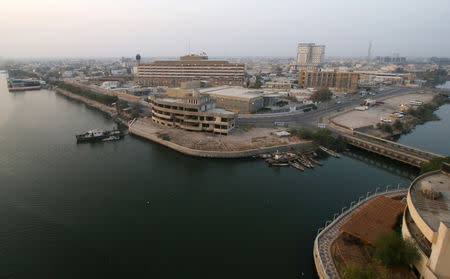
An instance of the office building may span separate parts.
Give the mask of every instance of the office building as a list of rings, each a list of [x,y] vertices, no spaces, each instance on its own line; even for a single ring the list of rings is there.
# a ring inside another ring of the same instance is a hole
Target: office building
[[[316,45],[313,43],[299,43],[297,51],[297,67],[299,71],[304,70],[317,71],[319,64],[322,63],[325,51],[325,45]]]
[[[299,73],[299,88],[318,88],[325,87],[337,90],[352,92],[358,88],[359,78],[359,74],[352,72],[339,72],[334,70],[332,71],[313,71],[301,70]]]
[[[219,60],[209,60],[206,55],[188,55],[182,57],[178,60],[156,61],[148,64],[140,63],[140,55],[137,61],[137,82],[142,85],[149,86],[158,86],[179,87],[182,82],[199,80],[197,81],[203,81],[212,86],[229,85],[236,85],[241,86],[244,84],[245,64],[237,63],[231,63],[227,61]]]

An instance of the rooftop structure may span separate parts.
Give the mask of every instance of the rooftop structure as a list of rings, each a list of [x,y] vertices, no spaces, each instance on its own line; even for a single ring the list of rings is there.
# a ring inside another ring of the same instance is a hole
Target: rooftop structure
[[[407,208],[405,211],[402,228],[402,233],[404,237],[412,239],[419,251],[422,259],[414,265],[421,276],[420,278],[450,278],[450,237],[450,165],[444,164],[443,170],[430,172],[416,178],[411,184],[407,198]]]

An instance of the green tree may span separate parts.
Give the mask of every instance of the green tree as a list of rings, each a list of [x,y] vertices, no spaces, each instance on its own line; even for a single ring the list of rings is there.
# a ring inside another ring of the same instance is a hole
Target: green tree
[[[321,88],[313,92],[310,99],[314,102],[321,102],[325,101],[330,100],[332,96],[332,92],[327,88]]]
[[[399,233],[393,231],[391,232],[386,232],[380,233],[376,240],[373,253],[373,257],[377,259],[382,263],[386,265],[403,266],[408,266],[414,263],[420,259],[420,256],[416,247],[412,241],[403,239]]]
[[[131,115],[134,119],[135,118],[139,117],[141,111],[140,107],[138,103],[137,103],[133,105],[131,109]]]
[[[442,168],[442,164],[443,162],[450,163],[450,157],[445,157],[447,158],[434,158],[429,161],[429,162],[422,165],[421,168],[420,174],[436,170],[440,170]]]

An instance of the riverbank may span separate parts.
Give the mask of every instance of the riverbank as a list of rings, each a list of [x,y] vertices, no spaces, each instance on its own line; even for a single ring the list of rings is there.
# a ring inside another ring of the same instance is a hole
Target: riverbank
[[[139,119],[129,126],[129,132],[135,135],[152,141],[187,155],[208,158],[239,158],[250,157],[261,154],[282,151],[300,150],[304,151],[313,149],[314,145],[312,141],[303,141],[296,138],[279,140],[274,136],[269,139],[271,129],[255,128],[253,132],[259,135],[264,134],[266,136],[252,137],[253,134],[248,131],[238,130],[227,136],[212,136],[209,134],[194,132],[183,131],[183,130],[159,126],[148,119]],[[258,140],[268,141],[272,140],[278,140],[270,144],[258,144]],[[239,150],[232,144],[238,141],[245,143],[240,145]],[[214,149],[205,149],[209,147],[214,147]],[[192,147],[198,146],[197,149]]]
[[[68,91],[57,87],[56,87],[52,89],[57,93],[65,96],[71,99],[79,101],[83,103],[89,107],[97,110],[103,113],[109,117],[111,118],[117,123],[121,125],[127,126],[128,120],[129,117],[125,116],[125,118],[117,113],[117,109],[114,107],[106,105],[101,103]]]

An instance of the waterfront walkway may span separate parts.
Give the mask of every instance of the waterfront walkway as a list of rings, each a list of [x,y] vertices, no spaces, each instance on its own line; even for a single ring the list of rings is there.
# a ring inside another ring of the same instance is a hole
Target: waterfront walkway
[[[317,236],[314,242],[314,249],[313,253],[317,271],[321,279],[327,278],[338,279],[340,278],[340,276],[333,259],[331,248],[333,242],[337,239],[340,234],[339,229],[352,214],[363,205],[377,196],[384,195],[392,198],[406,196],[407,192],[407,189],[402,189],[398,188],[392,191],[388,191],[388,187],[385,192],[377,193],[371,196],[367,192],[366,198],[357,202],[352,202],[346,212],[345,209],[348,207],[343,207],[341,214],[334,219],[330,224],[327,220],[324,228],[320,228]]]

